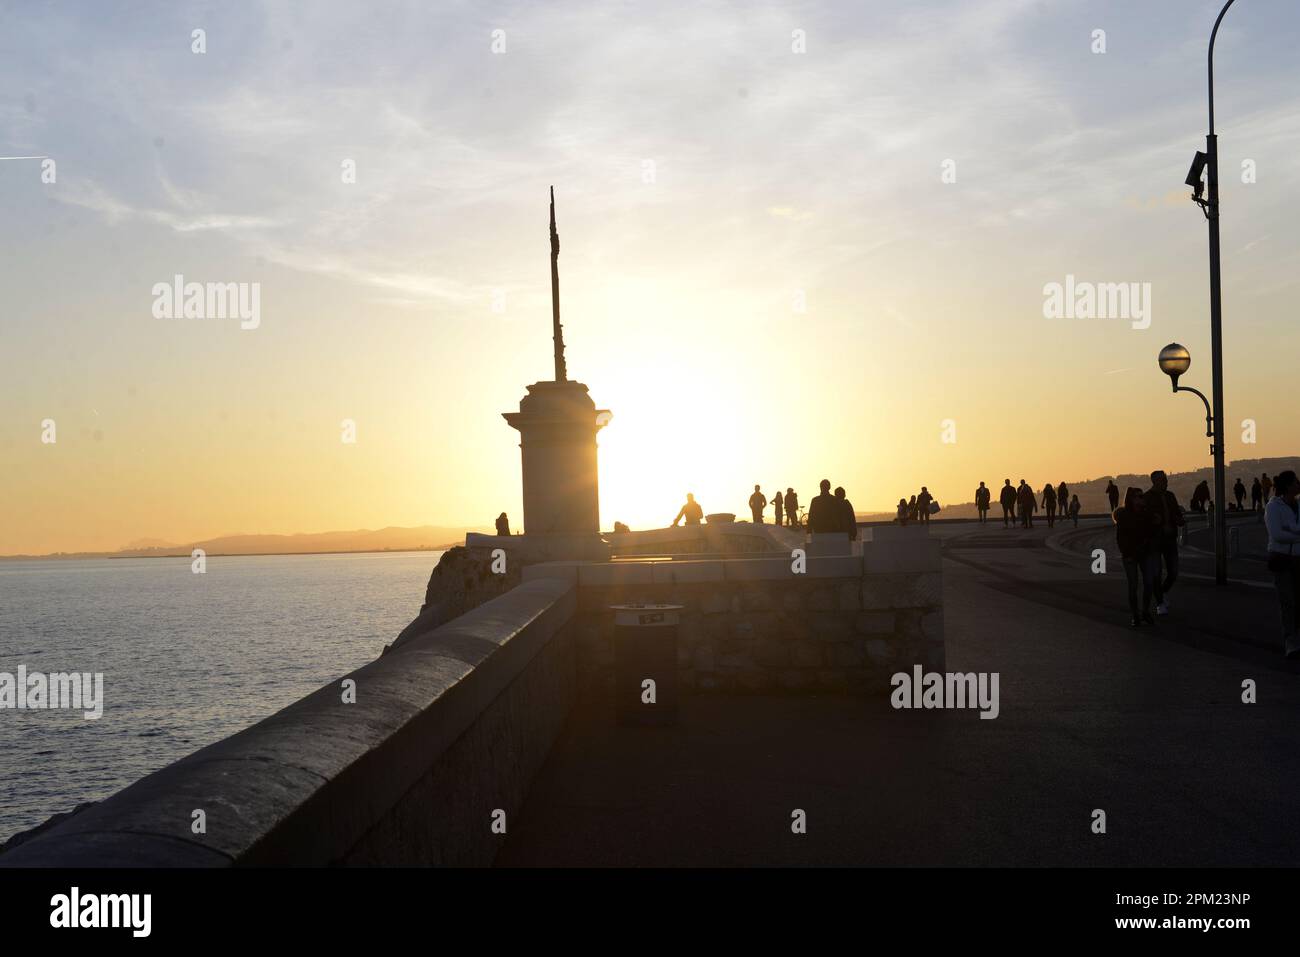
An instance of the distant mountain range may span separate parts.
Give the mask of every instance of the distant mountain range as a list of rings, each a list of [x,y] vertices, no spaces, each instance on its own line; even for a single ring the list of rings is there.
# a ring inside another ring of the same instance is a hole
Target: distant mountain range
[[[174,544],[156,539],[140,539],[112,552],[57,553],[49,555],[22,555],[0,556],[6,558],[94,558],[189,557],[195,548],[201,548],[208,556],[296,554],[354,552],[435,550],[462,543],[467,532],[489,530],[483,527],[454,527],[421,526],[411,528],[391,527],[375,530],[336,531],[285,535],[265,534],[236,534],[182,544]]]
[[[1120,490],[1121,499],[1129,485],[1145,489],[1150,486],[1149,474],[1125,474],[1077,481],[1065,480],[1071,495],[1079,495],[1082,513],[1102,513],[1110,511],[1105,491],[1108,480],[1113,479]],[[1239,476],[1246,488],[1245,507],[1250,508],[1250,490],[1252,479],[1265,473],[1272,477],[1289,468],[1300,474],[1300,457],[1273,458],[1237,460],[1226,465],[1226,491],[1228,502],[1234,502],[1232,487]],[[1193,489],[1202,481],[1208,482],[1212,495],[1214,490],[1213,467],[1206,467],[1191,472],[1169,473],[1169,486],[1182,506],[1188,509]],[[1012,474],[985,481],[992,490],[992,514],[1001,515],[998,497],[1003,479],[1010,477],[1014,487],[1022,477],[1032,485],[1041,500],[1041,492],[1050,477]],[[971,502],[952,505],[941,503],[942,511],[938,517],[956,518],[978,517],[971,488]],[[1061,478],[1052,478],[1053,485],[1059,485]]]

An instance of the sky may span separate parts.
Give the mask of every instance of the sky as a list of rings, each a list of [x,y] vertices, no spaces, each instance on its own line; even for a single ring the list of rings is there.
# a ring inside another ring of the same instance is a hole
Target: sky
[[[823,476],[845,486],[858,511],[884,510],[925,483],[941,502],[970,501],[979,480],[1079,481],[1119,472],[1183,471],[1210,464],[1199,400],[1172,393],[1154,358],[1166,342],[1181,341],[1194,357],[1184,383],[1210,392],[1207,227],[1182,180],[1206,133],[1205,47],[1219,4],[1185,0],[913,0],[907,3],[503,2],[0,3],[0,157],[0,174],[0,554],[112,549],[139,540],[184,542],[222,535],[421,525],[488,526],[500,511],[521,518],[518,435],[502,419],[532,382],[552,378],[547,189],[556,186],[568,370],[614,418],[600,434],[601,527],[667,525],[690,490],[709,511],[743,512],[752,486],[797,488],[806,503]],[[1225,417],[1228,460],[1300,453],[1290,385],[1295,382],[1295,296],[1300,287],[1300,89],[1295,70],[1300,10],[1284,0],[1243,0],[1228,13],[1216,50],[1216,102],[1222,186]],[[183,281],[258,287],[258,319],[171,316],[157,288]],[[1074,283],[1136,283],[1147,316],[1049,317],[1047,289]]]

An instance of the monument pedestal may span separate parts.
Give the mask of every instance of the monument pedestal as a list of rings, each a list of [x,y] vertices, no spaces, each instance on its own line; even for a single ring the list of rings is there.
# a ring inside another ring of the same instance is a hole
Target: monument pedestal
[[[528,394],[520,401],[520,411],[502,414],[508,423],[520,432],[523,487],[523,525],[526,538],[538,540],[527,545],[561,557],[576,558],[597,552],[604,547],[600,539],[596,434],[609,418],[608,410],[597,410],[585,384],[566,380],[538,382],[527,387]]]

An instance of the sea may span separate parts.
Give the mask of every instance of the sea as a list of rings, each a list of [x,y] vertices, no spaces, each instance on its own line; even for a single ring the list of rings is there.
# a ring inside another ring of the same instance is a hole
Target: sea
[[[419,612],[428,578],[442,551],[207,558],[205,571],[195,574],[189,558],[0,560],[0,682],[4,674],[78,672],[103,675],[102,717],[87,719],[83,711],[0,708],[0,842],[84,802],[98,800],[204,746],[235,733],[376,657]]]

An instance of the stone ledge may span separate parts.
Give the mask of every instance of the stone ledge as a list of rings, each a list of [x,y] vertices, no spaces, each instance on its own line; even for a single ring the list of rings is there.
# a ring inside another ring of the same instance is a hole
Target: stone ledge
[[[335,681],[249,728],[173,763],[0,856],[0,867],[22,867],[55,861],[84,866],[208,866],[233,863],[327,864],[341,859],[381,820],[466,730],[472,728],[555,635],[568,625],[576,610],[576,591],[571,583],[550,579],[526,583],[431,632],[417,636],[385,656]],[[193,809],[207,812],[207,834],[195,835],[189,831]],[[341,703],[342,678],[356,680],[356,704]],[[428,829],[464,827],[464,821],[430,821]],[[568,701],[553,705],[567,712]]]

